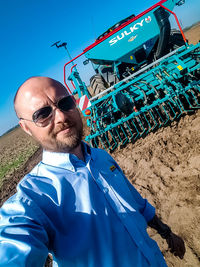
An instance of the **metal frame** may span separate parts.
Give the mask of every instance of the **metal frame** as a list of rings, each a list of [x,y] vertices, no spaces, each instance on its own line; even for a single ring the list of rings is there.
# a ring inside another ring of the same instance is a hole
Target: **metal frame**
[[[72,62],[74,66],[73,60],[74,62],[75,60],[83,55],[94,47],[96,46],[111,36],[125,27],[131,23],[149,12],[158,7],[162,7],[163,8],[169,12],[174,16],[179,28],[184,40],[186,44],[186,46],[188,45],[184,34],[177,17],[176,14],[169,9],[164,6],[163,7],[163,3],[167,2],[167,0],[162,0],[157,3],[143,12],[139,14],[125,23],[121,25],[117,28],[111,32],[109,33],[100,40],[95,41],[95,42],[83,50],[83,52],[72,59],[65,64],[63,68],[64,74],[64,83],[68,90],[71,95],[72,93],[66,81],[66,66],[70,64]]]

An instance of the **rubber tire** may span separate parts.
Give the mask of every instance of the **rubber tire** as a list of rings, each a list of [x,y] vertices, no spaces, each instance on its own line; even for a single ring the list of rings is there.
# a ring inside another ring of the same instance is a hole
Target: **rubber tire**
[[[103,77],[99,74],[97,74],[93,75],[90,79],[90,86],[89,90],[90,94],[92,97],[95,96],[106,89],[107,88],[106,83]]]
[[[180,31],[175,29],[172,29],[170,33],[169,45],[170,51],[172,51],[184,45],[185,45],[185,43],[182,35]]]

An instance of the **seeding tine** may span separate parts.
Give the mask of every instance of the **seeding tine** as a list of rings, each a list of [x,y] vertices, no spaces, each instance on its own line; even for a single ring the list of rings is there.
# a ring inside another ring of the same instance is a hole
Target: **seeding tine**
[[[170,115],[169,111],[166,110],[167,104],[168,104],[167,101],[165,102],[160,105],[160,109],[162,120],[162,125],[166,125],[170,120]]]
[[[186,91],[184,95],[187,102],[189,106],[190,110],[185,109],[186,112],[192,111],[192,109],[199,108],[194,106],[193,105],[191,102],[191,100],[190,95],[189,97],[188,93],[192,93],[188,91],[187,93]],[[196,101],[195,100],[195,96],[192,94],[193,99],[192,100]]]
[[[140,136],[139,131],[136,125],[135,124],[134,120],[135,120],[137,119],[133,119],[129,121],[131,122],[131,123],[135,129],[137,134],[136,134],[135,138],[133,135],[134,140],[135,140]]]
[[[97,137],[95,137],[91,139],[90,142],[90,143],[92,147],[96,147],[97,148],[99,144],[99,138]],[[91,135],[93,135],[96,131],[96,125],[97,124],[93,123],[91,125]]]
[[[105,148],[104,143],[102,140],[102,138],[103,137],[99,136],[100,142],[102,147]]]
[[[160,127],[164,125],[162,124],[165,124],[165,118],[162,117],[164,116],[162,112],[163,110],[162,111],[162,106],[162,105],[158,107],[160,108],[156,108],[156,110],[159,116],[161,123],[160,122]]]
[[[118,126],[114,128],[116,129],[115,130],[117,134],[118,139],[120,142],[121,143],[122,143],[122,139],[119,131],[119,126]]]
[[[119,125],[118,128],[118,133],[120,138],[120,142],[117,144],[121,147],[123,147],[124,143],[125,145],[123,135],[124,133],[122,125]]]
[[[158,121],[157,123],[156,119],[153,114],[154,113],[154,109],[153,109],[149,111],[150,115],[152,118],[154,123],[154,127],[152,127],[152,130],[151,128],[152,132],[158,125]]]
[[[110,150],[113,151],[117,148],[118,144],[117,141],[112,132],[112,130],[109,131],[109,132],[111,136],[111,143]]]
[[[180,100],[179,97],[176,96],[176,98],[175,96],[172,100],[171,98],[173,104],[176,104],[174,106],[180,110],[176,112],[178,112],[178,114],[176,114],[175,118],[179,118],[182,114],[183,112],[183,108],[182,110],[180,103],[179,105]]]
[[[98,136],[99,138],[99,140],[102,148],[103,147],[105,149],[106,149],[110,146],[106,143],[107,139],[107,132],[104,133],[102,129],[101,130],[100,132],[102,133]]]
[[[148,115],[149,113],[150,119],[150,126],[151,126],[149,130],[149,132],[154,130],[156,128],[157,124],[155,116],[153,114],[153,110],[149,110]]]
[[[125,122],[125,123],[131,136],[129,137],[129,141],[132,140],[132,139],[134,136],[130,127],[130,122],[129,121]]]
[[[155,127],[157,124],[156,119],[155,121],[155,116],[153,116],[152,110],[151,108],[148,112],[148,116],[146,116],[146,120],[147,119],[149,123],[149,127],[148,132],[152,131]]]
[[[120,134],[118,130],[118,126],[114,127],[112,130],[112,135],[111,133],[112,139],[117,145],[115,148],[115,145],[112,149],[114,150],[120,143],[121,145],[122,140]]]
[[[155,123],[155,125],[152,130],[152,131],[158,127],[159,129],[163,123],[160,122],[160,120],[163,120],[161,115],[159,109],[161,109],[161,106],[157,106],[159,107],[154,107],[152,111],[152,115]]]
[[[193,104],[190,103],[189,97],[188,96],[188,101],[191,107],[191,108],[196,109],[198,109],[200,107],[200,103],[198,103],[198,98],[197,97],[199,96],[195,96],[194,91],[192,89],[188,92],[191,93],[193,99],[196,105],[194,107]]]
[[[145,129],[140,118],[141,115],[138,115],[136,118],[138,123],[139,123],[139,127],[140,125],[143,131],[141,132],[143,133],[139,133],[141,137],[144,133],[145,131]],[[139,121],[140,122],[138,122],[138,121]]]
[[[168,101],[167,104],[170,108],[174,116],[173,115],[172,117],[170,113],[171,120],[171,121],[176,120],[174,119],[178,116],[177,115],[172,105],[173,101],[171,104],[170,101]],[[171,100],[172,100],[172,99],[171,98]]]
[[[123,133],[123,137],[124,137],[122,140],[121,144],[119,145],[124,146],[126,144],[129,139],[128,138],[126,134],[126,131],[123,125],[120,125],[121,131]]]
[[[110,144],[108,136],[108,131],[103,134],[104,140],[104,145],[108,150],[110,146]]]
[[[91,146],[97,148],[99,144],[98,139],[98,137],[94,137],[96,138],[92,138],[90,141]]]
[[[170,118],[163,104],[162,103],[161,107],[164,111],[166,116],[167,116],[167,118],[164,123],[164,125],[168,123],[167,122],[171,119]]]
[[[157,119],[157,115],[153,109],[152,115],[154,118],[155,125],[152,129],[153,132],[156,128],[160,128],[160,123],[158,117]]]
[[[130,141],[133,137],[133,134],[130,127],[129,121],[126,121],[124,124],[124,128],[126,132],[129,143]]]
[[[109,132],[108,130],[106,133],[105,139],[106,138],[108,150],[110,148],[111,144],[109,140],[109,134],[108,136]]]
[[[188,104],[189,104],[188,100],[185,94],[182,94],[178,96],[177,99],[180,105],[181,110],[185,112],[190,112],[191,110],[192,109],[187,109],[189,108]],[[184,100],[188,101],[187,102],[187,107],[186,106],[186,102]],[[182,114],[181,112],[179,116]],[[185,104],[185,108],[184,106]]]
[[[160,106],[158,107],[154,107],[153,110],[153,114],[156,124],[154,128],[153,129],[157,127],[157,125],[159,129],[161,127],[161,123],[160,122],[161,116],[159,110]]]
[[[151,126],[151,125],[148,120],[145,114],[145,112],[143,115],[148,125],[148,127],[145,134],[148,134],[150,131],[152,127]]]

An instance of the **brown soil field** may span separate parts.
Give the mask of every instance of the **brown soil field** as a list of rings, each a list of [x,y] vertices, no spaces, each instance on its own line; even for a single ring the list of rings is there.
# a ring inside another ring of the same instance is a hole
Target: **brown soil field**
[[[149,233],[152,238],[156,240],[164,256],[169,267],[196,267],[200,266],[200,232],[199,228],[200,220],[200,109],[196,113],[185,115],[178,121],[173,122],[169,127],[158,129],[158,131],[138,140],[133,144],[128,144],[125,148],[116,150],[112,155],[119,164],[127,176],[140,193],[152,203],[156,208],[159,215],[165,223],[169,224],[173,231],[179,235],[184,239],[186,246],[186,253],[183,260],[178,259],[170,253],[164,240],[154,231],[149,228]],[[12,172],[7,172],[4,178],[0,191],[0,206],[11,195],[15,192],[15,187],[18,182],[26,173],[30,171],[41,158],[41,150],[32,139],[23,133],[21,129],[16,129],[7,135],[0,138],[0,171],[2,165],[11,158],[14,158],[21,153],[24,155],[29,151],[28,158],[24,159],[23,164]],[[200,38],[200,24],[195,26],[185,33],[190,43],[196,43]]]
[[[199,23],[193,26],[192,28],[185,32],[186,38],[188,39],[189,43],[191,43],[195,44],[199,42],[200,40],[200,21]]]
[[[15,171],[20,168],[23,163],[27,161],[34,152],[38,149],[38,145],[37,144],[32,138],[28,136],[19,128],[15,128],[14,130],[1,137],[0,138],[0,187],[4,180],[8,177]]]

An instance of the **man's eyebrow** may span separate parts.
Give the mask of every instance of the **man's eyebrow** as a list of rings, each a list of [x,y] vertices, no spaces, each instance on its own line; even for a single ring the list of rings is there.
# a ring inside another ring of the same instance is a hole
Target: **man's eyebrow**
[[[41,106],[41,107],[36,110],[36,111],[40,109],[41,108],[48,106],[50,106],[50,103],[52,103],[54,105],[58,103],[61,99],[65,97],[70,96],[69,94],[64,94],[66,95],[59,96],[58,99],[57,97],[55,101],[52,101],[48,96],[47,99],[51,102],[49,103],[45,104]],[[46,103],[46,100],[45,101]]]

